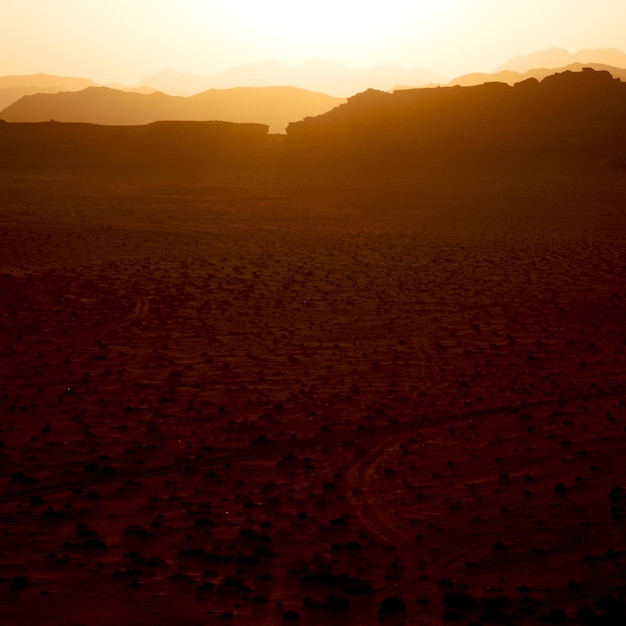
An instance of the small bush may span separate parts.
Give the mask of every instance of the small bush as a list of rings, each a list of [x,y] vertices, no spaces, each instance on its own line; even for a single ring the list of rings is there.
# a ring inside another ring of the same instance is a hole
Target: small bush
[[[379,616],[383,617],[386,616],[395,615],[406,611],[406,605],[404,601],[401,597],[396,596],[392,596],[384,599],[381,601],[379,609]]]
[[[444,605],[454,611],[472,610],[478,607],[478,602],[476,598],[469,593],[456,591],[452,591],[444,593],[443,598]]]

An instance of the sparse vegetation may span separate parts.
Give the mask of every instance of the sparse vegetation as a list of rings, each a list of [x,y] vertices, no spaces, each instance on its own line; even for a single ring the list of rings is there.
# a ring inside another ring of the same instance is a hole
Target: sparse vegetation
[[[391,144],[377,143],[378,129],[330,156],[345,120],[306,122],[306,129],[325,128],[307,157],[318,163],[310,168],[295,158],[311,137],[272,137],[260,158],[219,164],[220,151],[186,169],[194,155],[167,152],[177,142],[176,125],[137,130],[42,124],[3,128],[0,156],[0,455],[4,468],[0,505],[2,610],[7,623],[83,622],[92,598],[106,598],[122,612],[170,623],[342,622],[348,625],[373,622],[550,623],[624,624],[626,593],[615,580],[626,559],[623,543],[626,494],[621,483],[626,419],[624,379],[626,292],[624,178],[605,164],[616,136],[585,145],[591,127],[575,125],[568,136],[504,124],[486,103],[518,94],[517,88],[451,90],[458,103],[489,114],[494,136],[446,126],[449,140],[428,151],[434,136],[413,136],[397,169]],[[361,129],[372,107],[403,103],[386,121],[399,133],[417,94],[360,95],[351,106],[362,107]],[[180,158],[175,167],[141,168],[143,140],[162,144],[151,162]],[[104,152],[79,163],[93,140]],[[115,145],[128,147],[128,160],[117,162]],[[151,133],[131,146],[122,139]],[[527,125],[538,123],[525,107]]]

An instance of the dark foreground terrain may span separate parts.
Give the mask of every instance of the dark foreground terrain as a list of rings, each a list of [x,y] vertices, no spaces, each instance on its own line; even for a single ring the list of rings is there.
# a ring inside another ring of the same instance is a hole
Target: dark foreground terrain
[[[587,174],[452,176],[408,181],[331,181],[245,176],[196,181],[126,180],[55,173],[5,173],[0,182],[0,356],[1,380],[0,613],[5,624],[282,624],[443,623],[445,618],[460,623],[621,623],[626,596],[624,524],[626,513],[626,386],[625,382],[626,180],[619,171],[600,168]]]
[[[587,72],[520,86],[362,94],[324,116],[293,124],[287,137],[271,136],[262,125],[159,123],[143,127],[0,123],[0,620],[10,625],[68,625],[338,624],[626,624],[626,131],[623,123],[624,87],[607,75]]]

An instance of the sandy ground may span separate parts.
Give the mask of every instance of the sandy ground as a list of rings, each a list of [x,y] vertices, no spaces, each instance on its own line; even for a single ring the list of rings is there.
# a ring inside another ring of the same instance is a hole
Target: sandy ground
[[[621,623],[626,599],[626,460],[626,179],[615,172],[598,179],[453,179],[367,189],[232,178],[201,183],[97,180],[59,176],[3,176],[0,183],[0,618],[11,625],[333,624],[550,623]]]

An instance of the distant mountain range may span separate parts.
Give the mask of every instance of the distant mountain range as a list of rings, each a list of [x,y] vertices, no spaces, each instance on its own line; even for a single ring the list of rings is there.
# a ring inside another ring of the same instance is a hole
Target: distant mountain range
[[[579,71],[584,66],[590,66],[596,69],[608,69],[616,77],[623,78],[624,72],[618,71],[626,68],[626,53],[616,49],[587,49],[572,53],[560,48],[551,48],[527,55],[514,57],[491,73],[474,73],[461,76],[452,80],[423,68],[408,69],[396,64],[389,64],[360,68],[318,59],[308,61],[299,65],[287,65],[274,60],[244,65],[211,75],[204,76],[167,70],[141,80],[138,85],[177,95],[191,95],[212,88],[230,88],[240,86],[258,86],[289,85],[342,97],[347,97],[369,89],[388,91],[401,88],[415,88],[442,85],[473,85],[491,81],[499,81],[511,84],[532,77],[541,79],[558,71],[572,70]]]
[[[572,53],[560,48],[551,48],[525,55],[515,56],[494,70],[498,72],[507,70],[523,73],[536,68],[558,68],[577,63],[587,64],[594,63],[621,68],[626,68],[626,53],[616,48],[586,49]]]
[[[321,115],[289,123],[286,135],[267,135],[267,125],[211,121],[165,121],[146,125],[126,126],[47,122],[35,123],[0,123],[0,166],[27,170],[88,171],[128,176],[141,172],[149,176],[207,175],[219,171],[285,172],[294,181],[300,173],[306,180],[318,173],[329,179],[370,181],[381,177],[389,181],[406,177],[407,181],[431,175],[447,177],[485,172],[507,172],[522,176],[532,172],[548,177],[551,172],[575,171],[577,176],[586,176],[602,170],[626,171],[626,127],[623,113],[626,108],[626,85],[608,72],[589,69],[554,74],[539,81],[532,77],[513,86],[493,81],[479,86],[426,88],[388,92],[367,89]],[[58,94],[55,98],[96,94],[104,93],[125,101],[130,97],[143,103],[154,100],[180,104],[192,100],[156,94],[143,96],[101,88],[90,88],[76,94]],[[286,88],[258,89],[258,93],[267,95],[267,102],[274,101],[279,90],[302,91]],[[44,95],[26,97],[24,101],[53,97]],[[210,98],[213,91],[201,95]],[[104,100],[105,109],[112,104]]]
[[[530,78],[541,80],[556,73],[561,73],[567,71],[579,72],[588,67],[598,71],[607,71],[615,78],[626,81],[626,69],[611,66],[598,63],[573,63],[568,65],[554,69],[545,67],[532,69],[522,72],[511,70],[504,70],[493,73],[474,73],[461,76],[448,83],[448,86],[470,86],[479,85],[488,82],[500,82],[512,85]]]
[[[112,84],[100,87],[90,79],[39,74],[0,77],[0,118],[9,121],[40,121],[54,119],[60,121],[127,125],[144,124],[159,120],[218,120],[268,124],[271,133],[284,132],[288,123],[324,113],[343,102],[344,98],[337,95],[349,96],[371,89],[389,91],[427,86],[448,85],[472,86],[490,82],[502,82],[511,85],[532,78],[541,80],[557,72],[580,71],[585,67],[608,71],[612,76],[626,81],[626,53],[616,49],[593,49],[570,53],[560,48],[552,48],[509,60],[493,73],[471,73],[450,80],[423,69],[406,69],[398,65],[388,64],[363,69],[317,59],[293,66],[273,61],[244,65],[215,74],[203,76],[167,70],[146,78],[134,87]]]
[[[63,122],[80,122],[107,125],[141,125],[162,120],[201,121],[214,120],[245,123],[258,123],[267,125],[273,133],[283,132],[289,122],[324,113],[346,100],[293,87],[244,87],[220,90],[213,89],[189,97],[173,96],[158,92],[147,94],[129,92],[103,87],[89,87],[80,91],[51,94],[40,93],[23,97],[0,112],[0,118],[8,122],[37,122],[53,120]]]
[[[441,85],[453,86],[457,85],[464,86],[478,85],[487,82],[504,82],[511,85],[531,77],[540,80],[552,74],[569,70],[574,71],[579,71],[584,67],[591,67],[598,70],[606,69],[616,78],[624,79],[626,64],[626,53],[616,49],[590,49],[572,53],[559,48],[553,48],[522,56],[516,56],[491,72],[485,73],[470,73],[456,77],[452,80],[441,82]],[[399,83],[394,86],[392,90],[417,88],[421,84]]]
[[[211,75],[204,76],[169,70],[163,71],[142,80],[138,85],[153,88],[166,93],[178,95],[191,95],[212,88],[222,89],[243,86],[263,86],[288,85],[329,94],[338,97],[346,97],[370,88],[388,90],[398,83],[422,86],[447,82],[448,78],[421,68],[408,69],[396,64],[387,64],[363,68],[359,68],[339,63],[316,59],[297,65],[288,65],[272,60],[244,65]]]

